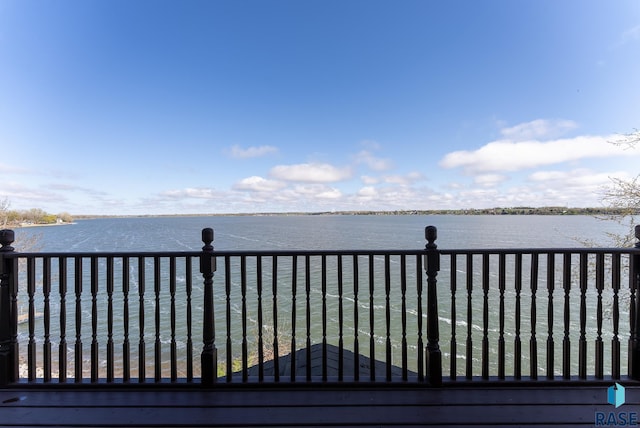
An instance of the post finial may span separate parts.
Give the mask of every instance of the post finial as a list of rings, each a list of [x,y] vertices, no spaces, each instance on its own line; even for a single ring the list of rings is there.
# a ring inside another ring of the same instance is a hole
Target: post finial
[[[436,227],[431,225],[432,226],[427,226],[425,229],[425,238],[428,242],[425,247],[427,249],[436,249],[438,244],[434,244],[437,238],[437,229]]]
[[[15,250],[11,245],[15,239],[15,234],[13,230],[5,229],[0,230],[0,252],[10,252]]]
[[[212,251],[213,249],[212,243],[214,239],[214,232],[212,228],[204,228],[202,231],[202,240],[205,245],[203,246],[202,250],[205,251]]]

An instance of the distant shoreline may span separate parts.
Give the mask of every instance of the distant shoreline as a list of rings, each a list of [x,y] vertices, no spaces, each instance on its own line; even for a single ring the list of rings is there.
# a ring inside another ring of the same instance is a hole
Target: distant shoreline
[[[635,211],[631,212],[627,209],[603,208],[537,207],[512,207],[510,208],[470,209],[442,210],[393,210],[383,211],[369,210],[347,211],[301,212],[229,213],[174,214],[144,214],[122,215],[73,215],[74,219],[79,220],[106,218],[146,218],[179,217],[252,216],[325,216],[348,215],[353,216],[357,215],[368,216],[374,215],[378,216],[393,215],[596,215],[619,216],[639,213]]]

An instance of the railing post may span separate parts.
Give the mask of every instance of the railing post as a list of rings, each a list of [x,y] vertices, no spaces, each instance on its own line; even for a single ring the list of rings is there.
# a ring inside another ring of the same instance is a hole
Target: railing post
[[[202,248],[202,253],[200,259],[200,270],[204,279],[204,303],[203,326],[203,341],[204,345],[201,357],[201,381],[203,385],[211,385],[216,381],[217,373],[217,350],[215,346],[214,316],[213,297],[213,278],[216,267],[215,255],[213,253],[214,248],[212,245],[214,238],[214,231],[210,228],[206,228],[202,230],[202,240],[205,245]]]
[[[634,319],[630,320],[633,324],[633,333],[631,339],[631,348],[629,354],[629,372],[631,377],[635,380],[640,380],[640,254],[633,254],[632,258],[630,275],[633,282],[633,288],[632,292],[635,293],[635,299],[630,300],[635,304],[635,308],[630,308]],[[640,225],[635,225],[635,237],[637,241],[635,245],[636,249],[640,250]]]
[[[14,299],[16,292],[17,259],[4,257],[9,253],[13,252],[14,248],[11,245],[14,241],[15,236],[13,230],[0,230],[0,343],[0,387],[17,381],[19,371],[18,364],[17,321],[17,316]]]
[[[427,226],[425,229],[425,237],[428,242],[425,247],[426,251],[425,258],[425,266],[427,277],[427,335],[426,358],[426,373],[430,383],[433,387],[442,385],[442,361],[441,352],[439,346],[439,321],[437,299],[437,275],[440,268],[440,253],[437,249],[435,242],[437,238],[437,230],[435,226]]]

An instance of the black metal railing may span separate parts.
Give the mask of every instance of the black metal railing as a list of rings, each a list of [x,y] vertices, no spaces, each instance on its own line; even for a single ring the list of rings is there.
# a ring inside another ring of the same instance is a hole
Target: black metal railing
[[[426,248],[415,250],[309,251],[218,251],[213,248],[213,229],[203,229],[203,251],[173,252],[18,253],[11,247],[15,234],[5,229],[0,236],[0,385],[48,384],[63,385],[142,384],[209,385],[248,383],[282,384],[324,382],[420,383],[437,386],[445,382],[597,381],[615,379],[640,380],[638,273],[640,269],[640,248],[620,248],[440,250],[436,245],[437,229],[431,225],[425,229]]]

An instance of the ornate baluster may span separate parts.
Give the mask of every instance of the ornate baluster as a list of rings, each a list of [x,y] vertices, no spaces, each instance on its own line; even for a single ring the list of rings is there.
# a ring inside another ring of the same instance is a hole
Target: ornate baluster
[[[374,261],[374,256],[370,254],[368,259],[369,283],[369,324],[370,368],[370,380],[375,381],[376,374],[375,365],[376,358],[375,357],[375,338],[374,295],[375,280]]]
[[[113,310],[114,273],[114,258],[109,256],[106,258],[107,264],[107,281],[106,285],[107,289],[107,382],[113,382],[114,378],[114,353],[113,330],[114,317]]]
[[[390,272],[390,256],[385,253],[384,259],[385,281],[385,313],[386,335],[386,378],[387,382],[391,382],[392,353],[391,334],[391,312],[390,291],[391,287]]]
[[[406,293],[407,283],[406,260],[406,255],[402,254],[400,262],[401,274],[401,310],[402,316],[401,320],[402,326],[401,355],[402,361],[402,377],[403,381],[408,381],[408,353],[407,346],[408,348],[407,339],[407,316]]]
[[[571,379],[571,366],[570,362],[571,358],[570,327],[570,301],[571,279],[571,266],[572,268],[571,258],[572,258],[570,253],[564,253],[563,270],[563,279],[564,301],[564,326],[563,349],[563,378],[567,380]]]
[[[548,253],[547,258],[547,282],[548,298],[547,317],[548,319],[547,324],[548,328],[547,347],[547,379],[554,379],[554,351],[553,328],[554,320],[553,297],[555,282],[555,255],[552,253]]]
[[[291,321],[292,325],[291,332],[291,352],[290,357],[291,365],[290,363],[291,373],[290,372],[291,382],[295,382],[297,357],[296,356],[296,338],[297,302],[296,298],[297,292],[297,256],[292,256],[292,282],[291,287],[292,291],[291,310]]]
[[[499,379],[505,379],[505,341],[504,337],[505,325],[505,299],[506,277],[506,256],[504,253],[500,253],[499,258],[499,285],[498,283],[499,291],[499,327],[498,350],[498,375]]]
[[[587,360],[586,321],[586,295],[588,280],[588,253],[580,253],[580,326],[579,349],[579,353],[578,357],[579,361],[579,378],[583,380],[587,378]]]
[[[27,259],[27,282],[28,304],[28,311],[29,315],[28,326],[28,334],[29,338],[28,343],[28,381],[35,381],[36,377],[36,352],[35,329],[35,321],[36,313],[34,296],[35,294],[35,260],[32,256]]]
[[[59,284],[60,306],[59,326],[60,332],[59,355],[59,383],[65,383],[67,379],[67,352],[66,329],[66,304],[67,282],[67,257],[60,257],[58,269],[59,269]]]
[[[306,309],[306,378],[307,382],[311,382],[311,309],[310,294],[311,290],[310,267],[310,256],[306,254],[305,259],[305,287]]]
[[[241,344],[242,360],[242,382],[248,382],[248,353],[247,330],[247,303],[246,299],[247,289],[247,281],[246,256],[241,256],[241,308],[242,318],[241,322],[242,328],[242,340]]]
[[[338,380],[343,382],[344,376],[344,367],[343,363],[344,353],[343,328],[344,323],[343,302],[343,270],[342,255],[337,255],[337,270],[338,292],[338,315],[339,329],[338,352]]]
[[[264,329],[263,322],[262,292],[263,287],[262,278],[262,256],[257,256],[256,276],[257,286],[258,312],[258,354],[259,376],[259,380],[261,383],[264,379],[264,365],[263,330]]]
[[[536,295],[538,284],[538,276],[539,254],[534,252],[531,256],[531,264],[530,287],[532,295],[531,298],[531,327],[530,350],[530,375],[531,379],[536,380],[538,376],[538,356],[536,332],[537,316]]]
[[[272,259],[272,288],[273,298],[272,302],[273,314],[273,330],[274,328],[273,337],[274,379],[275,383],[279,381],[279,348],[278,325],[278,308],[277,293],[278,295],[277,286],[277,256],[274,255]]]
[[[456,301],[457,279],[457,254],[451,254],[450,259],[450,273],[451,311],[451,326],[450,353],[451,357],[450,368],[450,380],[457,380],[457,349],[456,326],[457,320]]]
[[[321,281],[322,303],[322,380],[326,382],[328,373],[327,360],[327,301],[326,297],[327,293],[327,269],[326,256],[324,253],[321,258]]]
[[[51,352],[50,329],[50,316],[51,318],[50,305],[51,279],[51,259],[48,257],[43,257],[43,284],[44,306],[44,339],[43,348],[44,370],[44,382],[51,382]]]
[[[146,281],[146,273],[145,258],[141,255],[138,259],[138,287],[139,309],[139,335],[138,358],[138,376],[140,384],[146,382],[146,347],[144,334],[145,326],[145,319],[144,300]]]
[[[621,255],[617,253],[612,255],[612,286],[614,295],[613,298],[613,327],[612,350],[611,348],[612,356],[612,379],[620,379],[620,352],[619,329],[619,292],[621,279],[620,278]]]
[[[130,336],[129,328],[130,324],[129,315],[129,303],[130,281],[130,261],[129,257],[123,257],[122,274],[123,306],[123,318],[124,316],[123,324],[124,334],[122,347],[123,349],[123,380],[126,384],[130,381],[131,371],[130,344],[129,336]]]
[[[432,386],[440,386],[442,383],[442,363],[441,352],[439,346],[439,318],[437,300],[437,275],[440,269],[440,255],[435,242],[437,238],[437,230],[435,226],[427,226],[425,229],[425,237],[427,241],[425,259],[427,279],[427,344],[426,353],[427,375]]]
[[[418,379],[421,383],[425,379],[424,374],[424,353],[421,351],[424,349],[423,332],[423,304],[422,300],[423,286],[423,274],[422,257],[418,254],[416,257],[416,271],[417,305],[417,325],[418,333],[417,348],[418,350],[417,355]]]
[[[483,262],[482,269],[482,279],[483,301],[483,327],[482,350],[482,378],[486,380],[489,378],[489,341],[488,337],[489,319],[489,302],[488,298],[489,288],[489,278],[490,268],[489,264],[490,258],[489,254],[485,253],[482,258]]]
[[[597,314],[596,318],[597,324],[597,337],[595,343],[595,354],[596,358],[595,365],[595,377],[598,379],[602,379],[604,375],[604,359],[602,335],[603,313],[602,294],[604,287],[604,254],[599,252],[596,256],[596,278],[597,300]]]
[[[186,351],[187,355],[187,382],[193,382],[193,350],[192,327],[192,294],[193,284],[192,280],[193,274],[192,261],[192,257],[186,257],[186,287],[187,321],[187,347]]]
[[[466,350],[466,379],[471,380],[473,377],[473,343],[472,339],[473,313],[472,302],[473,280],[473,254],[466,254],[466,266],[467,310],[467,327]]]
[[[359,357],[359,277],[358,256],[354,254],[353,257],[353,279],[354,301],[354,372],[354,380],[359,381],[360,364]]]
[[[517,253],[515,261],[515,274],[514,285],[516,294],[515,303],[515,327],[514,350],[514,377],[516,380],[520,380],[522,375],[522,354],[521,331],[521,302],[522,280],[522,259],[523,261],[522,253]]]
[[[226,317],[226,359],[227,357],[226,366],[226,379],[228,383],[232,381],[233,371],[233,356],[231,332],[231,289],[231,256],[225,256],[225,297],[226,305],[225,309]]]
[[[161,328],[161,303],[160,299],[161,285],[161,260],[159,256],[155,256],[153,260],[154,272],[154,278],[155,316],[154,323],[155,331],[154,354],[154,376],[155,382],[159,382],[162,378],[162,345],[160,336]]]
[[[171,342],[170,346],[171,358],[171,381],[173,382],[177,381],[177,354],[176,331],[176,297],[177,279],[176,258],[172,256],[169,259],[169,268],[170,272],[169,279],[170,303],[170,314]]]
[[[81,298],[83,285],[82,281],[83,271],[83,261],[81,257],[75,257],[74,261],[75,303],[75,347],[74,351],[75,367],[75,383],[82,383],[83,371],[82,367],[83,363],[83,346],[81,338],[82,312]]]
[[[91,257],[91,301],[92,313],[91,317],[92,323],[91,361],[91,382],[95,384],[98,380],[99,356],[99,344],[97,338],[98,312],[97,309],[97,297],[99,280],[98,275],[98,261],[96,257]]]

